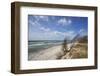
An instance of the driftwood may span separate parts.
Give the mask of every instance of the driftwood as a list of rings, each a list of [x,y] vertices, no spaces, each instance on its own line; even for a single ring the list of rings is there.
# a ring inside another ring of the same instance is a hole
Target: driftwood
[[[76,42],[79,36],[79,34],[77,34],[71,41],[72,44],[69,50],[70,52],[75,45],[75,41]]]
[[[62,49],[64,53],[68,52],[69,51],[68,48],[68,44],[67,39],[64,39],[64,41],[62,45]]]
[[[63,57],[63,60],[65,55],[70,55],[70,57],[67,58],[70,58],[71,57],[71,51],[75,45],[76,42],[79,36],[79,34],[78,34],[69,42],[73,45],[70,46],[70,48],[68,48],[68,41],[66,37],[64,40],[64,41],[62,45],[62,50],[64,54],[63,55],[63,56],[60,56],[56,59],[61,59]]]

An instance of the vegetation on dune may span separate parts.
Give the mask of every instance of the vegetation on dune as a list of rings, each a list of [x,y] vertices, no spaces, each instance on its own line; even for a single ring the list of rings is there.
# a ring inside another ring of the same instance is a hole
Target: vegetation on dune
[[[79,37],[79,34],[77,35],[72,39],[71,44],[73,44],[69,47],[71,48],[68,48],[68,42],[67,38],[65,38],[63,43],[62,46],[63,55],[58,57],[57,59],[72,59],[83,58],[87,58],[88,56],[87,52],[88,54],[87,50],[88,50],[87,44],[88,40],[87,41],[87,36]]]

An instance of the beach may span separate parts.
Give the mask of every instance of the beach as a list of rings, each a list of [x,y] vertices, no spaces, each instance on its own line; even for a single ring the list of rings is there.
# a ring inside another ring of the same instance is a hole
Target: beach
[[[55,46],[42,50],[35,52],[32,53],[32,51],[29,55],[28,60],[50,60],[63,59],[69,59],[82,58],[87,58],[87,44],[86,43],[84,44],[76,44],[76,45],[70,52],[66,53],[65,54],[62,50],[62,45],[59,45]]]
[[[60,57],[58,56],[63,55],[63,53],[61,49],[62,46],[61,45],[57,45],[59,46],[55,46],[44,50],[39,51],[35,53],[30,53],[29,58],[29,60],[48,60],[57,59],[57,57]]]

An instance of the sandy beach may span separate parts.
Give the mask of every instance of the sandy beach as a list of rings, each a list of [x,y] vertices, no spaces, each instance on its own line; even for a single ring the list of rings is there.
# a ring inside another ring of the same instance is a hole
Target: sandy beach
[[[61,55],[63,55],[63,53],[61,49],[62,46],[60,44],[59,46],[55,46],[44,50],[42,50],[36,53],[31,53],[29,56],[29,60],[49,60],[56,59]]]
[[[50,48],[43,50],[41,50],[37,52],[33,52],[32,54],[32,51],[29,55],[28,60],[49,60],[62,59],[69,59],[82,58],[87,58],[87,44],[76,44],[76,46],[69,52],[64,54],[64,52],[62,50],[62,45],[54,46]],[[70,45],[69,46],[70,48]]]

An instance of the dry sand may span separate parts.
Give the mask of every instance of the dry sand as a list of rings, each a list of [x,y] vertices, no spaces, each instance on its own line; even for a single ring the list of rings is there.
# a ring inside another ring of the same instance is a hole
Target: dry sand
[[[82,58],[87,58],[87,44],[79,44],[77,45],[69,52],[65,54],[64,53],[62,50],[62,45],[56,46],[43,50],[37,51],[39,52],[29,54],[29,58],[27,59],[32,60],[49,60],[62,59],[69,59]],[[70,48],[70,45],[69,46]]]
[[[61,49],[62,46],[60,44],[59,46],[55,46],[44,50],[42,50],[36,53],[31,53],[29,56],[29,60],[51,60],[56,59],[60,56],[64,54],[63,53]]]

